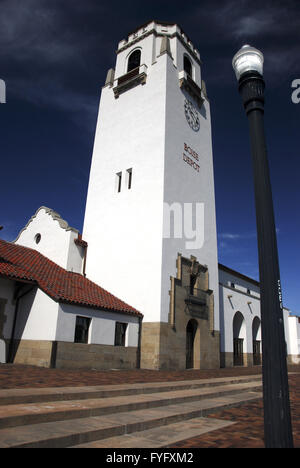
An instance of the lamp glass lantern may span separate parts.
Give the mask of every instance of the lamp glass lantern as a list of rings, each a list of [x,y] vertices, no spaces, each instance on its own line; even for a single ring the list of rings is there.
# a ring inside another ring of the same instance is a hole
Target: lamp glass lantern
[[[235,55],[233,58],[232,63],[236,76],[238,81],[245,73],[250,71],[254,71],[258,73],[262,76],[263,74],[263,68],[264,58],[262,53],[257,49],[248,45],[244,45]]]

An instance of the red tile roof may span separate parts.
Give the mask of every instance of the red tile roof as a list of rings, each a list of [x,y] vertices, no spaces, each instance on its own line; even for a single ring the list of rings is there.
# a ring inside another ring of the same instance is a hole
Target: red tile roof
[[[80,274],[67,271],[37,251],[20,245],[4,241],[0,239],[0,276],[18,280],[24,280],[36,283],[38,287],[56,301],[82,306],[90,307],[140,316],[142,317],[141,313]]]

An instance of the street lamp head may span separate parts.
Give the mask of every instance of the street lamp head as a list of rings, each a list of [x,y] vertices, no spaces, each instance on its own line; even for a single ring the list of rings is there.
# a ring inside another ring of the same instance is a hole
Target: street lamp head
[[[237,80],[238,80],[247,72],[253,71],[259,73],[262,77],[263,73],[263,66],[264,58],[262,53],[257,49],[248,45],[244,45],[235,55],[232,62],[233,68],[235,72]]]

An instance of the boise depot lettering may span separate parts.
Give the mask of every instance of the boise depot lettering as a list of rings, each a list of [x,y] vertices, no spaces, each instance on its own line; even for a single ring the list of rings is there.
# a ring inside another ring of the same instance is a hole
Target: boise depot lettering
[[[199,172],[200,168],[200,165],[194,161],[200,162],[199,161],[199,155],[189,146],[185,143],[184,144],[183,161],[190,165],[192,168],[198,172]],[[185,153],[187,153],[191,156],[189,156]]]

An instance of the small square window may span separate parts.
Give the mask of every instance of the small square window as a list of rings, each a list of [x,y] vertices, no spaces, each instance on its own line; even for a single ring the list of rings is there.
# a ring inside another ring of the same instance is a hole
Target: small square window
[[[116,174],[116,190],[118,193],[121,192],[122,180],[122,172],[120,172]]]
[[[86,317],[76,316],[75,334],[74,341],[76,343],[88,343],[88,338],[89,330],[91,319]]]
[[[235,283],[231,282],[231,288],[235,288]]]
[[[130,190],[132,186],[132,169],[133,168],[129,169],[125,172],[127,172],[127,188]]]
[[[115,346],[125,346],[126,333],[127,327],[127,323],[116,322],[115,333]]]

